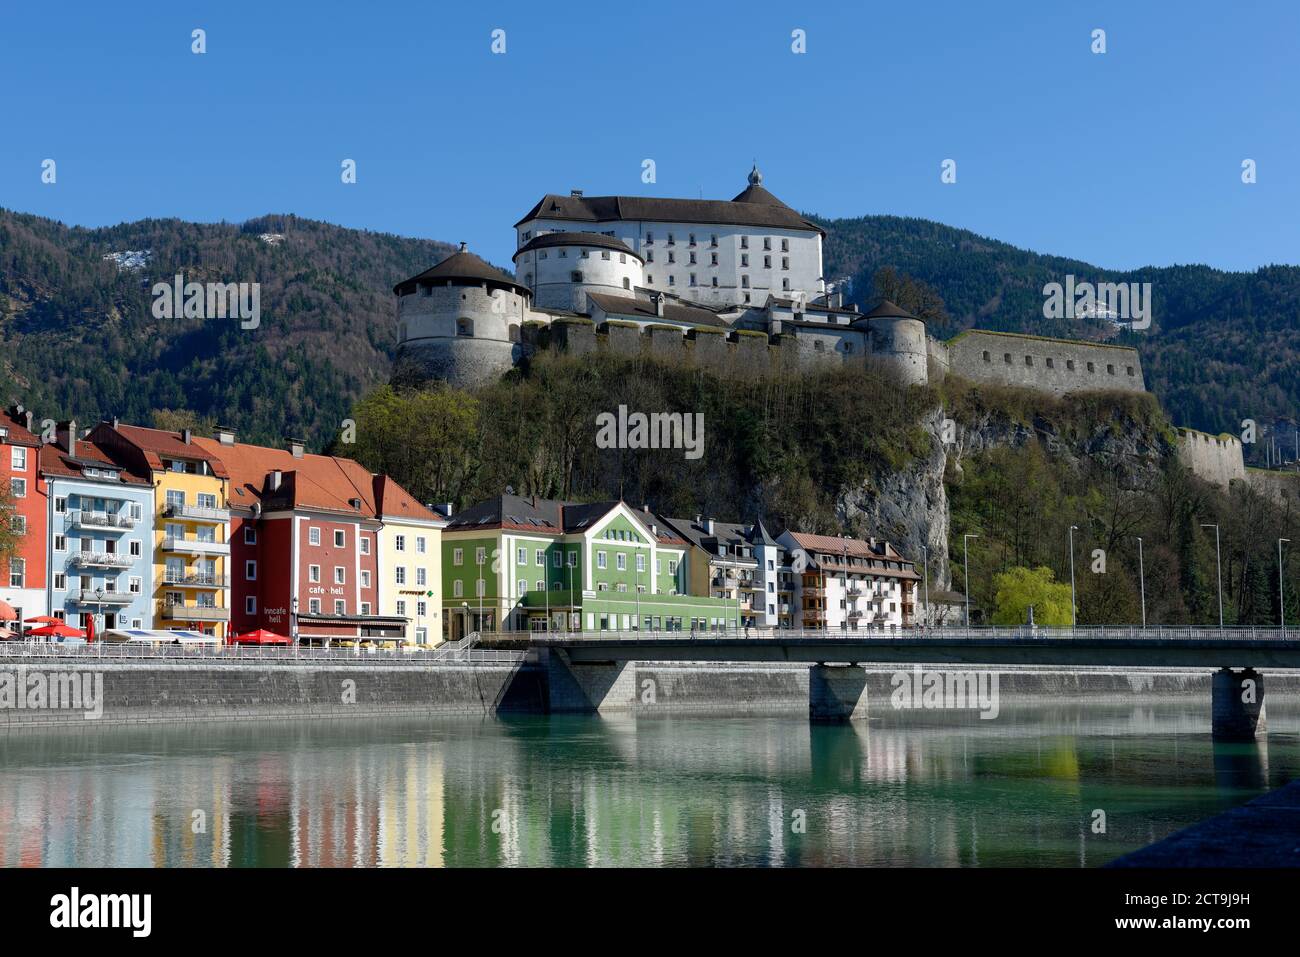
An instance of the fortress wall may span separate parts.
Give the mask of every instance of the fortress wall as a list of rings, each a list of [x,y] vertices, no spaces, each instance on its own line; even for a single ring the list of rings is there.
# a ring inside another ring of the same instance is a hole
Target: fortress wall
[[[1178,459],[1194,474],[1208,482],[1227,489],[1233,480],[1245,481],[1247,477],[1243,456],[1242,444],[1237,437],[1228,435],[1213,436],[1195,430],[1179,428]]]
[[[1110,390],[1144,392],[1145,386],[1138,353],[1132,348],[976,330],[971,330],[947,342],[950,372],[971,380],[1043,391],[1059,396],[1074,392]]]
[[[950,370],[950,358],[947,346],[942,342],[927,335],[926,344],[928,377],[930,381],[939,382],[945,379]]]
[[[1251,468],[1246,468],[1245,473],[1247,482],[1250,488],[1280,507],[1300,507],[1300,473],[1292,471],[1282,471]]]
[[[596,334],[594,325],[590,322],[557,321],[551,324],[551,342],[557,348],[575,355],[584,355],[594,351],[596,347]]]

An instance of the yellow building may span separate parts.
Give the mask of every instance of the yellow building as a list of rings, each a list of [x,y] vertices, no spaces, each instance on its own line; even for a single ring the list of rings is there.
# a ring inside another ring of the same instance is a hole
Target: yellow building
[[[199,631],[225,638],[230,617],[228,473],[220,460],[196,443],[188,429],[178,433],[114,423],[99,424],[91,435],[115,459],[153,477],[157,512],[153,518],[155,597],[152,628]]]
[[[434,646],[442,642],[444,629],[442,592],[441,531],[447,523],[443,517],[420,504],[396,482],[386,476],[379,475],[374,478],[376,510],[382,525],[377,537],[377,561],[379,614],[407,618],[404,642],[418,646]]]

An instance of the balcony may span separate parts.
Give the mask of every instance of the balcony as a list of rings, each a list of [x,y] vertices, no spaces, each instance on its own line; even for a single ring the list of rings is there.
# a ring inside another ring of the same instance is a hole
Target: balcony
[[[161,617],[166,620],[177,621],[229,621],[230,613],[228,608],[204,605],[180,603],[165,601],[160,603]]]
[[[176,552],[194,555],[230,555],[230,546],[228,542],[220,542],[205,540],[170,537],[165,537],[162,542],[162,551]]]
[[[177,575],[169,573],[164,573],[163,584],[170,586],[179,586],[197,588],[230,588],[230,581],[229,576],[203,573],[192,573]]]
[[[163,517],[186,519],[194,521],[216,523],[227,523],[230,518],[230,509],[218,508],[184,504],[166,504],[163,509]]]
[[[134,563],[134,559],[127,555],[115,553],[81,551],[73,555],[70,559],[71,564],[80,567],[113,568],[128,568]]]
[[[78,510],[68,511],[66,520],[68,527],[114,530],[126,530],[134,528],[138,525],[138,520],[134,518],[128,513],[115,513]]]
[[[139,596],[137,593],[110,591],[97,592],[89,589],[71,589],[68,594],[69,600],[75,603],[85,605],[104,605],[123,606],[128,605]]]

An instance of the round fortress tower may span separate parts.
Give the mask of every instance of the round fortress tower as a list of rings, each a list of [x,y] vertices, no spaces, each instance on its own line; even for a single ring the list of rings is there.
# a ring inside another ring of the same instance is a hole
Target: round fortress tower
[[[533,292],[536,307],[585,313],[589,311],[587,293],[591,292],[630,297],[636,287],[644,285],[643,259],[618,238],[590,232],[551,232],[534,237],[515,253],[516,273]]]
[[[522,355],[521,329],[532,294],[528,288],[465,249],[463,242],[460,250],[428,270],[395,285],[398,351],[393,378],[443,379],[460,388],[490,381],[511,368]]]
[[[925,385],[928,381],[927,360],[927,336],[924,322],[889,300],[884,300],[853,325],[867,329],[870,352],[878,358],[905,384]]]

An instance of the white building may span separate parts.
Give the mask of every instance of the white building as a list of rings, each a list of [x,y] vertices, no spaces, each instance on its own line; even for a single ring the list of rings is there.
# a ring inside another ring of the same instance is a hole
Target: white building
[[[851,631],[900,628],[915,622],[915,587],[920,578],[911,562],[903,558],[888,542],[874,538],[868,541],[787,531],[776,540],[784,548],[795,571],[796,595],[804,630]]]

